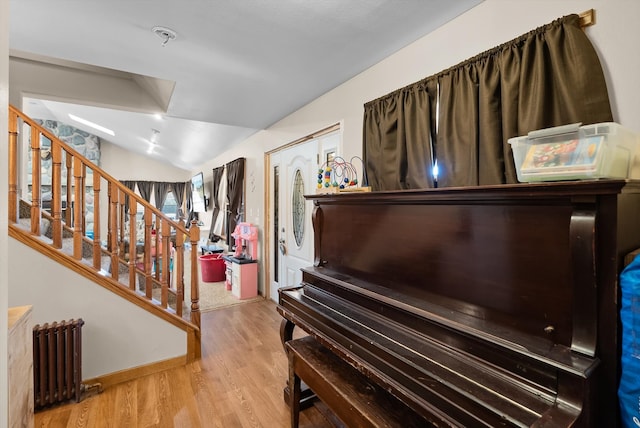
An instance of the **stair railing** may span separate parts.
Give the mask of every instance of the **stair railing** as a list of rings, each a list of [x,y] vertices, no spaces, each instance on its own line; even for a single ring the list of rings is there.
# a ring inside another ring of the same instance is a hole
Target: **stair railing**
[[[109,276],[123,286],[175,316],[183,318],[185,252],[191,261],[191,272],[188,273],[191,299],[189,314],[190,322],[200,329],[200,319],[198,281],[198,243],[200,232],[195,220],[187,230],[183,221],[174,221],[100,168],[80,153],[13,106],[9,106],[9,223],[18,223],[20,217],[30,217],[29,230],[32,235],[42,237],[43,218],[49,220],[50,226],[45,236],[49,236],[53,247],[62,251],[64,237],[71,235],[73,244],[70,255],[79,262],[89,263],[96,271]],[[102,240],[102,215],[105,211],[107,216],[106,227],[106,240]],[[43,177],[43,162],[50,162],[50,176]],[[137,229],[139,212],[144,223],[144,233],[139,233]],[[30,202],[27,213],[21,213],[20,200]],[[49,188],[50,200],[43,200],[42,188]],[[109,261],[107,269],[102,265],[105,259]],[[49,207],[43,210],[43,203]],[[92,224],[91,230],[86,226]]]

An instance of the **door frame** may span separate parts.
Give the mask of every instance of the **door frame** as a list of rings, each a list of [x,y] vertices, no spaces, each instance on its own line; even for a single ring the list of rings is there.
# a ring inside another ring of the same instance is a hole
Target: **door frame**
[[[339,154],[343,152],[343,134],[344,130],[343,121],[340,121],[308,135],[273,149],[264,153],[264,181],[265,185],[264,212],[264,247],[263,256],[264,262],[263,266],[264,274],[264,297],[270,300],[273,274],[272,268],[273,258],[271,254],[274,240],[272,226],[273,215],[272,210],[272,200],[273,183],[271,183],[271,155],[291,148],[295,146],[306,142],[312,139],[318,138],[333,132],[338,132],[339,136],[338,147],[336,148]]]

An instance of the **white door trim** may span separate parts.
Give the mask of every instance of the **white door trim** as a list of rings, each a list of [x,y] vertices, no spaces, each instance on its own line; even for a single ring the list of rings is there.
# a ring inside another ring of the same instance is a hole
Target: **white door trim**
[[[265,215],[264,219],[264,251],[263,255],[264,263],[264,283],[265,287],[264,294],[265,298],[270,298],[274,271],[272,250],[274,252],[273,219],[272,195],[273,191],[271,155],[278,153],[314,138],[319,138],[334,133],[338,136],[336,151],[342,154],[343,144],[343,123],[339,122],[296,140],[264,153],[264,179],[265,187],[264,210]],[[326,148],[320,148],[321,153],[326,152]]]

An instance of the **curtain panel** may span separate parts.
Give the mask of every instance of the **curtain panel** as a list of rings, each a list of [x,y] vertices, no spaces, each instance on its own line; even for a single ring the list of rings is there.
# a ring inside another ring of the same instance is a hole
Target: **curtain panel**
[[[210,229],[209,234],[209,240],[213,241],[215,242],[219,237],[216,231],[216,227],[217,219],[219,215],[221,210],[221,206],[219,198],[221,181],[225,170],[224,166],[213,168],[213,191],[212,196],[213,206],[213,210]]]
[[[433,179],[431,172],[433,161],[431,146],[432,135],[431,112],[435,99],[435,87],[425,80],[404,88],[384,97],[366,104],[364,118],[363,152],[369,185],[375,190],[424,188],[433,187]]]
[[[569,15],[492,49],[442,72],[365,104],[363,128],[363,151],[370,184],[373,190],[395,190],[432,187],[436,184],[431,176],[432,165],[438,164],[437,187],[491,185],[517,182],[509,138],[524,135],[533,130],[579,122],[586,124],[613,121],[604,75],[596,51],[579,25],[579,15]]]
[[[154,197],[155,207],[162,211],[162,209],[166,200],[167,195],[169,191],[173,186],[173,183],[163,182],[156,182],[154,185]]]
[[[172,191],[174,195],[178,209],[177,214],[177,219],[184,219],[184,214],[183,205],[185,198],[185,190],[188,184],[189,186],[191,182],[176,182],[172,184]]]
[[[231,234],[234,231],[237,224],[242,219],[243,209],[244,178],[245,162],[245,158],[240,158],[226,164],[227,174],[227,193],[228,203],[227,238],[227,244],[230,248],[233,244]]]
[[[120,183],[122,184],[130,190],[134,192],[135,192],[136,182],[137,181],[129,180],[121,180]],[[129,207],[130,203],[129,196],[125,196],[125,214],[127,215],[125,218],[125,223],[129,220],[128,216],[130,212]]]
[[[137,186],[141,196],[145,201],[150,202],[152,191],[153,193],[153,188],[154,182],[148,181],[137,181]]]
[[[198,221],[198,213],[194,211],[193,200],[193,194],[192,185],[190,181],[185,190],[186,208],[186,223],[187,227],[190,227],[191,222],[194,220]]]

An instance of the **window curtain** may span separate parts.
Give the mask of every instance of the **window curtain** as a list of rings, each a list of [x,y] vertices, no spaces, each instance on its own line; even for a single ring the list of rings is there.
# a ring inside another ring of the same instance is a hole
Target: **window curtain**
[[[135,192],[136,182],[132,180],[121,180],[120,183],[124,185],[126,187],[133,192]],[[129,208],[130,201],[129,200],[129,196],[125,196],[125,212],[127,215],[125,218],[125,221],[128,221],[128,215],[130,213]]]
[[[437,187],[488,185],[518,182],[508,139],[538,129],[579,122],[588,124],[613,120],[602,68],[594,48],[580,27],[578,15],[568,15],[435,75],[365,105],[363,132],[363,151],[370,184],[374,190],[392,190],[433,187],[434,183],[430,176],[432,163],[437,161],[438,171]]]
[[[210,229],[209,234],[209,240],[214,241],[218,240],[220,233],[216,234],[216,228],[215,228],[218,217],[222,207],[219,199],[220,189],[221,182],[223,177],[225,168],[222,166],[213,169],[213,183],[212,185],[213,189],[212,196],[213,206],[213,210]]]
[[[236,224],[241,221],[243,212],[243,201],[245,158],[240,158],[226,164],[227,176],[227,193],[228,207],[227,212],[228,216],[227,223],[227,245],[231,246],[233,245],[231,234],[235,229]]]
[[[154,185],[154,197],[155,207],[162,211],[162,209],[166,200],[167,195],[169,191],[173,185],[172,183],[164,182],[156,182]]]
[[[150,202],[152,191],[153,193],[153,188],[154,182],[146,181],[137,181],[138,190],[139,190],[141,196],[145,201]]]
[[[189,182],[176,182],[172,184],[172,191],[174,195],[178,209],[177,215],[178,219],[183,219],[184,211],[182,207],[185,199],[185,190]]]
[[[191,182],[189,181],[185,188],[186,210],[186,227],[189,228],[192,220],[198,220],[198,214],[194,211],[193,202],[193,195]]]
[[[225,167],[222,175],[219,187],[218,202],[221,211],[216,220],[214,227],[214,232],[216,236],[225,237],[228,216],[226,215],[227,209],[227,171]]]
[[[432,105],[435,105],[435,83],[424,80],[366,104],[364,118],[363,152],[369,185],[375,190],[395,190],[433,187],[433,178],[431,172],[433,161],[433,155],[431,150],[432,128],[431,119]]]

